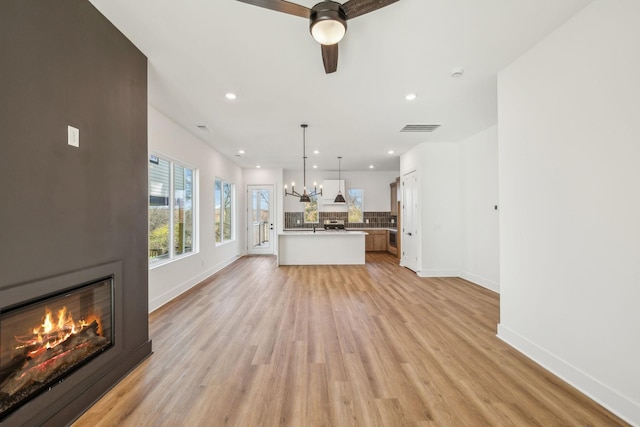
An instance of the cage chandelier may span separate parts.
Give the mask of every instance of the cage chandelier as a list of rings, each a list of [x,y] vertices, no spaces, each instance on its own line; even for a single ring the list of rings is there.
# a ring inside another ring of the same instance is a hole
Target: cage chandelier
[[[306,184],[306,129],[309,126],[306,124],[301,124],[303,131],[303,193],[301,194],[295,191],[294,184],[296,183],[292,182],[291,186],[291,190],[289,193],[286,183],[284,187],[286,196],[291,196],[300,197],[299,201],[305,203],[311,202],[311,198],[322,194],[322,185],[319,191],[317,189],[316,183],[314,183],[314,190],[308,194]]]

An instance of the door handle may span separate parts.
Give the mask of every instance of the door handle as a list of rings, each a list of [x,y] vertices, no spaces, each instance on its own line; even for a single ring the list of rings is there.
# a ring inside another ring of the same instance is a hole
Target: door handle
[[[412,236],[412,233],[410,232],[405,233],[409,236]]]

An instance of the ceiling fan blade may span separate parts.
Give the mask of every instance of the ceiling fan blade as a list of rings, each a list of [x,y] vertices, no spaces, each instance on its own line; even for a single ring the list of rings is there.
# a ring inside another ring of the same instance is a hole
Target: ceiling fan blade
[[[249,4],[269,9],[276,11],[293,15],[298,16],[309,19],[310,18],[311,10],[307,7],[286,1],[282,0],[238,0],[238,1]]]
[[[338,59],[338,45],[337,43],[333,45],[321,45],[322,51],[322,56],[325,70],[326,74],[334,73],[337,69]]]
[[[342,5],[342,7],[348,19],[352,19],[359,16],[376,10],[389,5],[400,0],[350,0]]]

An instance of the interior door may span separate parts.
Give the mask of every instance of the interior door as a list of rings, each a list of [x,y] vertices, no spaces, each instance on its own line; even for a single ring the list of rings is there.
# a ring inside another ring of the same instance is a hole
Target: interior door
[[[402,253],[401,260],[401,265],[415,272],[419,272],[420,268],[419,253],[420,247],[417,233],[418,229],[418,189],[417,172],[413,171],[403,176],[402,183],[402,242],[401,249]]]
[[[248,187],[248,230],[247,234],[248,242],[248,253],[256,255],[271,255],[275,253],[274,210],[275,201],[273,185],[249,185]]]

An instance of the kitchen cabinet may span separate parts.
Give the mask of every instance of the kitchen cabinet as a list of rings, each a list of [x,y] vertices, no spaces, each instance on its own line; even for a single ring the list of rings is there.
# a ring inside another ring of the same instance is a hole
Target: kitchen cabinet
[[[365,238],[365,251],[387,251],[387,229],[368,229],[364,230],[369,234]]]
[[[398,200],[400,199],[399,195],[400,189],[400,179],[398,176],[395,181],[390,184],[390,212],[392,216],[398,216]]]
[[[386,251],[387,249],[387,233],[384,229],[381,233],[379,232],[373,235],[373,251]]]

